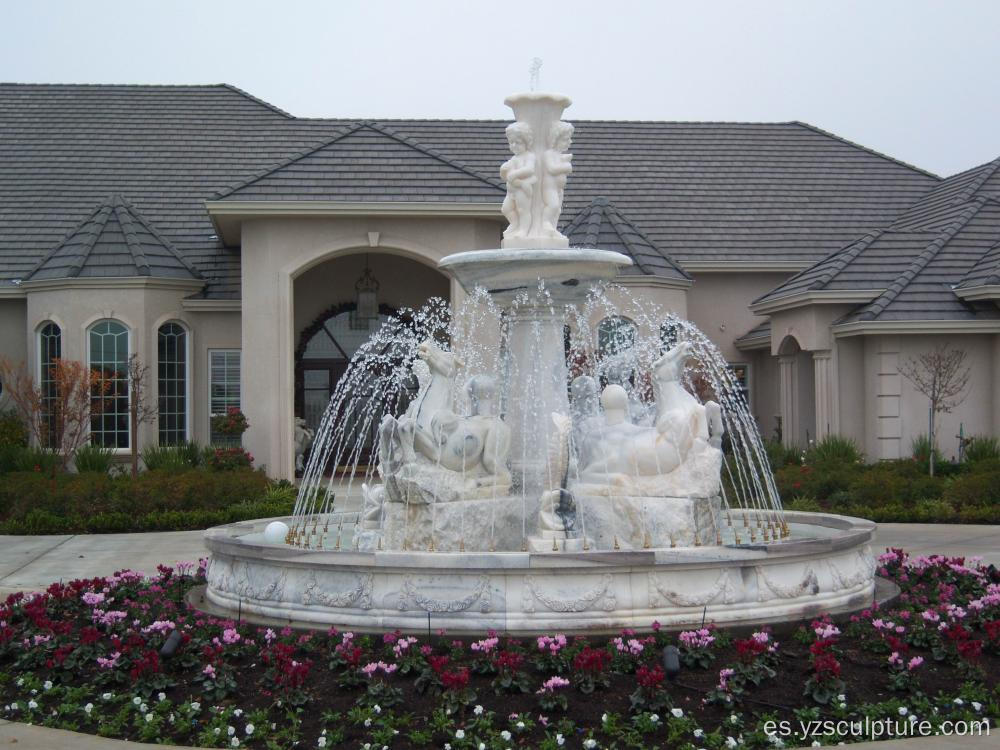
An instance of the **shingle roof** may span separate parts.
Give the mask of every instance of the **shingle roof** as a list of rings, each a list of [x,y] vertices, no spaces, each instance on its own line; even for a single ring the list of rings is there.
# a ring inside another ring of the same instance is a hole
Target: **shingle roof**
[[[239,297],[239,251],[221,245],[204,207],[204,200],[251,181],[240,198],[266,197],[266,185],[316,198],[316,179],[339,200],[396,200],[425,191],[467,200],[500,200],[496,170],[508,156],[503,120],[476,121],[300,119],[229,86],[153,86],[0,84],[0,281],[22,278],[110,193],[124,193],[185,259],[205,275],[209,297]],[[573,170],[566,194],[562,225],[566,226],[598,196],[608,196],[653,245],[685,265],[703,262],[766,261],[810,264],[865,232],[888,224],[937,184],[938,178],[800,123],[705,123],[576,121]],[[398,183],[377,167],[378,152],[417,168]],[[340,149],[369,154],[367,167],[353,174],[329,154]]]
[[[139,212],[119,195],[113,195],[98,204],[89,216],[43,259],[26,277],[26,281],[68,278],[145,277],[172,278],[197,280],[202,277]]]
[[[670,257],[651,242],[648,237],[621,213],[607,198],[602,196],[594,199],[587,207],[578,213],[571,223],[566,226],[564,231],[572,246],[610,250],[619,252],[631,258],[635,264],[622,272],[627,275],[650,275],[689,282],[692,278]]]
[[[978,262],[973,265],[955,288],[970,288],[991,285],[1000,285],[1000,241],[983,255]]]
[[[265,171],[240,186],[221,192],[218,197],[230,200],[319,200],[357,202],[371,201],[464,202],[496,202],[503,199],[505,188],[498,179],[488,179],[408,137],[398,135],[391,129],[372,122],[362,122],[350,126],[328,142],[310,151],[296,155],[274,168]]]
[[[841,322],[884,320],[969,320],[1000,317],[1000,311],[990,304],[974,304],[961,300],[953,291],[957,287],[982,285],[996,271],[1000,256],[997,245],[1000,237],[1000,163],[1000,158],[945,180],[887,227],[867,234],[796,275],[754,302],[773,301],[807,291],[883,290],[875,299],[846,316]]]

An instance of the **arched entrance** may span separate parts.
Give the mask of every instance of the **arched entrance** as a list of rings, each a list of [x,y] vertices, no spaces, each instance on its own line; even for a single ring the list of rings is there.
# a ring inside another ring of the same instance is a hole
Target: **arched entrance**
[[[803,447],[816,437],[815,383],[813,362],[810,352],[803,351],[795,338],[790,335],[783,339],[778,351],[779,371],[779,395],[782,423],[782,439],[786,446]]]

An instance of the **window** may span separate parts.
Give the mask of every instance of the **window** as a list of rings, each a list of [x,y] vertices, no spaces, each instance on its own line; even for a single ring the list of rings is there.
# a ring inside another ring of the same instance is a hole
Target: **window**
[[[188,435],[187,352],[187,331],[178,323],[170,322],[159,327],[158,334],[158,358],[157,362],[158,390],[158,437],[160,446],[177,445],[187,440]]]
[[[39,354],[39,386],[42,398],[42,418],[44,422],[44,431],[47,447],[52,448],[58,447],[58,440],[55,407],[57,397],[56,384],[54,378],[55,361],[61,357],[61,329],[57,324],[49,322],[40,329],[38,334]]]
[[[228,409],[232,407],[241,408],[240,376],[241,350],[211,350],[209,356],[210,416],[226,415]],[[235,442],[230,438],[211,430],[210,440],[213,445],[229,444]]]
[[[618,316],[614,316],[602,319],[598,326],[598,352],[602,358],[626,353],[634,348],[636,333],[635,325],[631,320]]]
[[[748,407],[750,403],[749,374],[749,365],[740,363],[729,363],[730,372],[736,385],[738,391],[742,396]]]
[[[106,320],[92,325],[89,330],[89,367],[99,372],[110,384],[105,396],[99,401],[103,402],[91,421],[91,439],[95,444],[114,449],[126,449],[130,447],[130,425],[128,380],[129,334],[128,329],[118,321]]]
[[[669,319],[660,326],[660,330],[661,352],[665,352],[677,345],[679,341],[680,327],[678,323]]]

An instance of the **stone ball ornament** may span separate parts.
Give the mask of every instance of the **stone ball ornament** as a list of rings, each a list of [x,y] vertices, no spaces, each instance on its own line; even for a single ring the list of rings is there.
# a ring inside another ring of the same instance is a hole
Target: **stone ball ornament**
[[[287,524],[281,521],[272,521],[266,527],[263,533],[263,542],[270,544],[283,544],[289,532],[290,528]]]

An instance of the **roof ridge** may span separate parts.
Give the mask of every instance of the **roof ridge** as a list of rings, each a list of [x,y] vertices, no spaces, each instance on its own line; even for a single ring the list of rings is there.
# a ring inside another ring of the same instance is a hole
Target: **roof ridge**
[[[102,203],[93,216],[98,219],[99,225],[96,231],[92,232],[83,247],[85,251],[70,265],[67,277],[73,278],[77,277],[89,258],[96,244],[97,240],[104,231],[113,209],[112,201],[112,197],[110,194]],[[103,216],[103,218],[97,218]]]
[[[345,127],[344,131],[314,147],[295,152],[279,162],[251,173],[249,178],[238,184],[230,186],[223,190],[215,192],[212,199],[220,199],[228,196],[241,189],[250,185],[266,176],[286,167],[293,163],[335,143],[360,129],[364,126],[364,122],[355,122]]]
[[[426,146],[410,136],[405,136],[386,126],[376,121],[364,121],[364,125],[374,130],[430,156],[448,165],[485,182],[492,186],[505,191],[507,187],[499,179],[484,176],[476,171],[430,147]]]
[[[828,131],[806,122],[796,120],[791,123],[808,129],[849,145],[886,160],[914,171],[936,179],[940,181],[944,179],[941,176],[930,172],[866,146]]]
[[[74,236],[100,211],[103,206],[105,201],[99,202],[78,222],[46,253],[40,258],[24,276],[24,280],[28,280],[38,270],[56,254],[66,243],[70,238]]]
[[[981,175],[975,178],[951,203],[951,205],[957,205],[968,201],[974,197],[979,190],[996,172],[1000,165],[1000,156],[990,162],[987,162],[980,166],[986,166]]]
[[[648,244],[649,248],[656,252],[687,279],[692,278],[682,266],[656,243],[636,224],[621,211],[614,203],[609,200],[604,211],[618,236],[631,251],[635,245],[623,235],[618,224],[624,224],[637,234]],[[644,265],[640,263],[636,254],[632,251],[631,255],[640,269],[652,276],[653,271],[648,271]]]
[[[980,210],[984,202],[977,199],[947,226],[937,236],[909,265],[900,275],[889,284],[887,289],[858,313],[855,317],[860,320],[875,320],[885,309],[913,279],[919,273],[923,270],[938,253]]]
[[[262,105],[269,109],[290,119],[298,119],[293,115],[286,111],[260,98],[255,96],[240,88],[232,84],[226,83],[216,84],[233,91],[254,102]]]
[[[112,209],[125,237],[125,241],[139,274],[145,276],[150,275],[150,266],[136,234],[133,218],[129,209],[121,195],[116,193],[112,198]]]
[[[165,250],[173,256],[197,279],[205,279],[200,271],[185,259],[179,251],[143,214],[138,207],[124,196],[119,196],[128,213],[130,219],[136,221],[161,243]],[[140,250],[144,258],[146,254]]]

